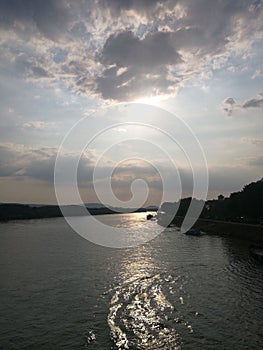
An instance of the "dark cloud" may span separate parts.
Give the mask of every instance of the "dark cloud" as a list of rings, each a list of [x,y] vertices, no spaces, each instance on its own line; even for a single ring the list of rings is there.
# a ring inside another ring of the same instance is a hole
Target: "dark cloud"
[[[33,73],[35,76],[41,78],[39,77],[45,78],[49,77],[49,75],[47,71],[41,67],[34,66],[31,68]]]
[[[235,42],[231,49],[229,45],[232,36],[244,28],[237,29],[238,19],[245,23],[258,16],[259,9],[255,10],[252,2],[242,1],[208,1],[204,0],[196,1],[190,0],[185,2],[179,1],[155,1],[149,2],[127,1],[100,1],[103,6],[110,7],[113,12],[133,10],[139,14],[143,13],[149,20],[155,11],[159,11],[155,19],[154,25],[144,25],[141,33],[126,29],[116,34],[111,34],[106,41],[99,56],[99,60],[105,67],[103,73],[96,77],[96,92],[105,99],[126,100],[133,99],[141,95],[173,94],[177,92],[177,87],[182,85],[183,81],[201,72],[197,65],[192,64],[191,59],[196,62],[207,60],[217,69],[223,64],[217,57],[234,48]],[[225,107],[225,112],[231,115],[233,107],[230,103],[230,108]],[[119,68],[126,68],[125,73],[120,73]],[[147,8],[148,14],[144,14]]]
[[[248,100],[243,103],[242,107],[243,109],[252,108],[259,108],[263,106],[263,94],[261,93],[255,98],[253,98]]]
[[[263,105],[263,93],[259,93],[255,98],[252,98],[248,100],[241,104],[238,104],[234,99],[230,97],[224,100],[222,104],[223,109],[225,113],[229,116],[231,116],[235,110],[239,109],[240,110],[245,110],[251,108],[261,108]]]
[[[1,161],[0,168],[0,177],[10,176],[17,177],[29,177],[47,182],[53,185],[54,181],[54,170],[57,154],[57,150],[53,148],[38,148],[40,149],[27,148],[21,145],[8,144],[0,145],[0,157]],[[90,158],[86,156],[80,158],[78,165],[78,180],[80,184],[87,183],[92,181],[93,171],[94,166],[92,156],[93,155],[89,154]],[[62,157],[63,172],[67,173],[78,156],[70,153],[66,153],[60,157]]]
[[[230,97],[226,99],[225,99],[222,104],[223,109],[225,113],[229,116],[230,116],[234,113],[233,112],[237,105],[238,106],[235,100],[231,97]]]
[[[0,177],[7,176],[30,176],[37,178],[39,176],[32,176],[35,173],[29,169],[35,169],[40,166],[43,171],[42,179],[46,178],[48,181],[50,178],[50,168],[48,164],[54,163],[55,152],[54,149],[42,148],[44,149],[28,149],[21,145],[8,144],[4,144],[0,146],[0,159],[1,157]],[[36,175],[40,175],[36,171]]]
[[[217,0],[213,1],[201,0],[196,1],[194,0],[188,0],[184,2],[181,0],[180,4],[185,5],[187,9],[187,15],[183,22],[184,26],[183,30],[179,32],[182,36],[181,40],[184,47],[197,47],[206,52],[210,52],[219,53],[230,40],[230,35],[234,33],[237,18],[241,18],[249,15],[249,5],[248,1],[240,0],[242,1],[235,1],[227,0],[223,1]]]
[[[201,0],[193,0],[179,1],[175,0],[157,1],[150,1],[129,0],[125,1],[119,0],[114,1],[106,0],[102,0],[98,3],[104,8],[110,8],[112,12],[118,15],[120,11],[126,11],[133,10],[139,14],[143,14],[150,22],[154,17],[155,31],[161,31],[161,28],[165,27],[169,28],[169,32],[174,34],[173,39],[180,48],[191,49],[196,48],[201,49],[203,54],[216,50],[218,54],[224,46],[229,42],[230,36],[234,33],[237,19],[249,19],[257,16],[260,11],[260,6],[254,7],[254,1],[248,1],[244,0],[236,1],[227,0],[223,1],[217,0],[213,1]]]
[[[17,21],[27,26],[31,24],[34,24],[42,34],[51,39],[57,39],[65,30],[70,15],[66,9],[65,2],[61,0],[56,1],[50,0],[0,0],[0,23],[6,27],[14,27]]]
[[[0,167],[0,177],[11,176],[17,172],[20,168],[20,166],[19,165],[15,163],[16,156],[14,152],[10,151],[9,147],[8,146],[0,145],[0,160],[1,158]]]
[[[147,72],[148,71],[152,72],[153,69],[161,65],[176,64],[182,61],[180,56],[174,46],[170,33],[158,32],[147,35],[144,39],[140,39],[134,35],[131,31],[123,32],[116,35],[111,35],[107,40],[100,56],[100,61],[105,65],[116,65],[118,68],[123,67],[132,67],[137,66]]]
[[[168,66],[177,64],[182,62],[181,56],[176,49],[169,33],[158,32],[149,34],[143,39],[138,38],[130,31],[112,35],[108,38],[99,57],[102,64],[107,67],[101,75],[97,77],[96,81],[97,85],[97,91],[106,99],[110,99],[123,100],[140,96],[141,93],[146,92],[150,94],[155,94],[168,92],[169,88],[175,84],[175,79],[169,78],[169,73]]]
[[[232,98],[231,97],[227,98],[224,102],[224,103],[229,105],[232,106],[236,104],[235,100]]]

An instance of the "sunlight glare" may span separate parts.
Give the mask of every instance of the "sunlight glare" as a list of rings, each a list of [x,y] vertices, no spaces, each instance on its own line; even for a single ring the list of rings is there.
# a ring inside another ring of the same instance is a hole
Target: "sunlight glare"
[[[159,96],[145,96],[137,98],[134,102],[136,103],[140,103],[152,105],[158,106],[161,101],[166,99],[169,97],[161,95],[163,96],[157,95]]]

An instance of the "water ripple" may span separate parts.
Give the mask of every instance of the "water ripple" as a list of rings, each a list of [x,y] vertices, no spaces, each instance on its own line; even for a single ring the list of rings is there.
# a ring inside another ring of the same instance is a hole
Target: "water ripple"
[[[182,340],[176,327],[178,324],[182,325],[187,329],[189,333],[193,332],[192,326],[180,316],[178,309],[170,302],[167,293],[175,294],[174,285],[176,281],[172,276],[162,276],[159,274],[148,276],[131,281],[115,288],[114,293],[111,299],[108,317],[108,324],[110,328],[112,341],[117,349],[130,349],[134,348],[139,349],[181,349]],[[178,297],[178,304],[182,303],[183,297]]]

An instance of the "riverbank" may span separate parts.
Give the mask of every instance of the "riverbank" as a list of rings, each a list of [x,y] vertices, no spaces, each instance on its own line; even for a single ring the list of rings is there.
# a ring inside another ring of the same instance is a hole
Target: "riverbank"
[[[113,214],[124,213],[126,209],[118,208],[109,208],[105,206],[94,208],[89,208],[84,206],[74,205],[63,206],[59,207],[58,205],[46,205],[34,207],[29,205],[23,204],[0,204],[0,222],[6,222],[12,220],[18,220],[41,219],[52,218],[66,216],[75,216],[98,215],[108,215]],[[147,212],[147,208],[139,208],[133,212]],[[127,212],[134,211],[131,209],[127,209]]]
[[[248,240],[254,243],[263,244],[263,226],[259,225],[244,224],[240,223],[220,221],[218,220],[198,219],[194,226],[195,227],[208,234],[211,234],[223,236],[229,236],[241,239]],[[183,220],[183,217],[175,217],[172,223],[180,227]]]

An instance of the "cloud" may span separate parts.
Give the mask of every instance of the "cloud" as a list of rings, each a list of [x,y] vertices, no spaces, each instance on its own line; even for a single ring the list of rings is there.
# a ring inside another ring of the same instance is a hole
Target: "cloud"
[[[105,99],[128,100],[145,93],[149,95],[156,94],[163,94],[171,90],[173,85],[176,85],[176,80],[169,76],[169,66],[178,64],[182,62],[180,55],[174,46],[169,33],[156,32],[152,34],[148,34],[145,38],[141,39],[136,36],[130,31],[126,32],[122,32],[116,35],[111,35],[107,40],[99,57],[100,62],[106,67],[100,76],[96,77],[97,88],[97,92],[102,94]],[[123,69],[122,73],[119,72]]]
[[[230,98],[225,99],[222,104],[222,107],[225,113],[229,116],[231,116],[233,114],[233,110],[237,107],[237,103],[236,102],[233,98],[229,97]]]
[[[235,100],[232,98],[227,98],[224,102],[224,103],[229,105],[232,106],[236,104]]]
[[[263,156],[259,156],[259,157],[254,158],[249,161],[249,165],[258,167],[262,168],[263,166]]]
[[[57,149],[45,147],[39,148],[32,148],[17,144],[7,143],[5,144],[0,144],[0,181],[4,179],[6,186],[19,180],[27,181],[32,181],[32,186],[34,189],[36,182],[46,184],[49,188],[53,188],[54,180],[54,167],[56,159]],[[131,194],[131,185],[134,180],[138,179],[142,179],[148,184],[150,195],[161,199],[163,188],[162,178],[155,168],[145,162],[135,160],[132,162],[127,162],[119,165],[113,173],[111,180],[112,190],[119,198],[126,200],[130,198]],[[242,165],[236,166],[229,166],[211,167],[209,171],[209,192],[210,198],[215,197],[220,193],[226,194],[241,189],[244,184],[255,180],[255,175],[252,168],[257,168],[257,174],[261,174],[263,162],[263,157],[259,156],[249,160]],[[96,162],[96,155],[93,151],[89,151],[86,156],[81,158],[78,167],[78,185],[81,191],[94,194],[93,179],[93,173]],[[174,169],[164,164],[158,164],[158,168],[166,182],[165,187],[170,192],[165,194],[165,198],[172,200],[178,199],[180,187],[174,175]],[[193,177],[191,169],[184,168],[179,169],[182,185],[182,191],[183,197],[192,195],[193,185]],[[72,169],[72,161],[74,161],[78,155],[71,152],[62,153],[62,186],[72,186],[63,175]],[[96,180],[102,191],[108,182],[108,176],[109,172],[112,168],[109,162],[105,161],[100,167],[96,173]]]
[[[258,93],[258,95],[254,98],[249,99],[244,102],[240,104],[239,104],[231,97],[228,98],[223,101],[222,106],[223,109],[225,113],[229,116],[230,116],[237,110],[244,110],[252,108],[259,108],[263,107],[263,93]]]
[[[20,144],[6,143],[0,145],[0,157],[1,161],[0,168],[0,177],[7,177],[20,179],[27,178],[43,181],[53,186],[54,180],[54,170],[57,153],[57,149],[46,147],[38,148],[26,147]],[[122,190],[123,194],[130,191],[132,182],[137,179],[141,179],[148,183],[150,190],[162,191],[163,187],[161,175],[163,175],[168,186],[172,192],[175,185],[175,170],[164,164],[153,164],[159,167],[157,169],[149,163],[140,160],[136,160],[121,163],[116,166],[112,161],[106,159],[97,167],[95,181],[103,185],[107,184],[109,175],[114,170],[111,177],[111,184],[114,190]],[[85,156],[81,157],[78,164],[78,185],[81,187],[93,188],[93,177],[97,154],[90,150],[85,153]],[[69,173],[73,165],[78,158],[78,154],[71,152],[64,152],[61,156],[59,172],[62,182],[67,180],[67,176],[62,175]],[[192,189],[192,176],[187,169],[179,169],[182,179],[184,190],[190,192]],[[73,185],[65,182],[63,185]]]
[[[245,143],[254,144],[252,145],[261,146],[263,145],[263,138],[244,138],[241,140]]]
[[[4,144],[0,144],[0,156],[1,160],[0,169],[0,177],[4,177],[8,176],[13,177],[29,177],[35,179],[44,181],[53,184],[54,182],[54,170],[57,153],[57,149],[48,147],[36,148],[28,147],[18,144],[6,143]],[[86,152],[86,156],[80,158],[78,171],[79,175],[79,180],[81,183],[91,181],[93,173],[94,163],[92,152]],[[63,169],[66,173],[72,165],[72,160],[77,159],[78,155],[73,153],[63,153],[62,158]]]
[[[49,76],[48,72],[43,68],[42,67],[32,66],[31,68],[34,75],[37,77],[42,78],[40,77],[44,78],[48,78]]]
[[[250,99],[244,102],[242,106],[240,106],[244,109],[253,108],[259,108],[263,106],[263,93],[259,93],[257,97],[255,98]]]
[[[32,121],[30,122],[25,123],[21,126],[25,129],[36,130],[43,130],[52,127],[54,127],[55,123],[53,122],[36,121]]]
[[[44,167],[44,163],[50,162],[51,159],[54,159],[55,155],[55,150],[52,148],[32,149],[19,144],[6,143],[0,145],[0,156],[1,160],[0,173],[0,177],[7,176],[26,176],[30,173],[29,169],[35,165],[33,164],[39,164]]]
[[[117,187],[120,186],[125,187],[129,187],[133,181],[139,178],[143,180],[148,183],[151,188],[155,188],[162,191],[162,181],[160,175],[157,170],[149,163],[138,160],[134,160],[133,162],[129,162],[125,164],[120,164],[114,171],[112,175],[112,184]]]
[[[124,67],[131,67],[138,66],[146,72],[152,72],[152,70],[161,65],[174,64],[181,62],[181,58],[173,44],[170,33],[157,32],[146,36],[145,38],[141,39],[137,37],[130,31],[126,32],[123,32],[116,35],[111,35],[105,43],[99,60],[105,65],[115,65],[119,68]]]
[[[263,76],[263,74],[261,70],[260,69],[256,69],[256,70],[252,76],[251,75],[251,79],[262,78]]]
[[[55,40],[59,38],[66,28],[69,18],[69,13],[66,7],[66,3],[64,1],[40,0],[0,0],[0,6],[1,20],[2,26],[15,29],[18,28],[20,31],[19,35],[32,35],[35,27],[46,37],[50,39]]]
[[[144,1],[134,0],[121,1],[99,0],[88,3],[84,1],[69,2],[65,0],[56,1],[26,0],[1,0],[0,5],[2,31],[2,61],[10,64],[10,74],[20,75],[35,83],[63,86],[77,93],[109,100],[124,101],[131,100],[145,96],[164,95],[173,95],[188,82],[202,84],[203,80],[211,79],[214,70],[229,66],[229,62],[233,56],[237,64],[242,62],[244,55],[251,51],[255,43],[261,41],[263,13],[259,2],[238,1],[172,0],[160,1],[148,0]]]
[[[237,25],[238,19],[245,24],[249,23],[253,16],[258,18],[259,14],[254,6],[250,7],[244,2],[235,2],[225,1],[221,2],[195,1],[182,2],[178,1],[167,1],[162,3],[154,0],[148,9],[150,18],[154,11],[159,11],[154,29],[150,24],[144,26],[142,38],[130,30],[125,30],[109,36],[105,43],[100,56],[100,62],[106,67],[102,74],[96,78],[96,91],[101,94],[103,98],[120,100],[133,99],[141,95],[176,94],[179,88],[183,86],[186,80],[196,79],[197,75],[201,79],[212,78],[211,70],[208,78],[204,73],[210,65],[214,69],[219,69],[225,65],[233,53],[238,54],[242,49],[236,43],[235,37],[238,36],[241,42],[240,34],[245,30]],[[144,6],[139,7],[136,1],[130,1],[125,5],[114,2],[111,9],[116,12],[116,6],[119,11],[134,11],[139,15],[144,14]],[[126,67],[127,71],[121,75],[116,74],[120,67]],[[110,2],[104,1],[104,5],[110,6]],[[177,21],[172,20],[179,17]]]
[[[168,2],[167,0],[162,1],[158,0],[146,0],[142,1],[138,0],[125,0],[127,1],[119,0],[112,1],[110,0],[99,0],[99,6],[101,6],[104,8],[109,8],[112,12],[113,14],[117,15],[121,12],[126,11],[130,11],[132,10],[139,13],[143,13],[148,14],[148,11],[152,11],[154,10],[163,3]]]

